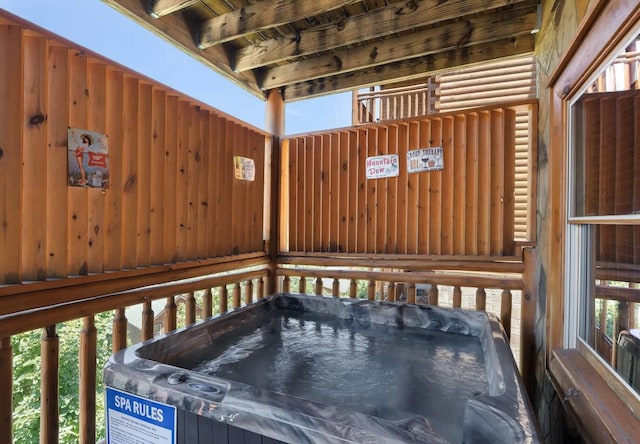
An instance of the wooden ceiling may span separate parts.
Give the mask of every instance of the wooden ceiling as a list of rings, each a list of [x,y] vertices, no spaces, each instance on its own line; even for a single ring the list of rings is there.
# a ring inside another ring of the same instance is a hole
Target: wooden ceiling
[[[424,78],[437,72],[461,66],[534,52],[534,32],[538,22],[538,0],[160,0],[103,0],[212,68],[262,98],[272,89],[280,89],[286,102],[290,101],[364,87]]]

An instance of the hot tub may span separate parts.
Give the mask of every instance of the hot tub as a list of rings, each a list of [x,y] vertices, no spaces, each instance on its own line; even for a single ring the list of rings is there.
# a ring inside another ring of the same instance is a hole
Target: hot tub
[[[127,436],[155,436],[150,443],[388,443],[527,443],[539,441],[534,418],[502,328],[495,316],[482,312],[426,306],[289,294],[276,294],[240,309],[129,348],[112,355],[103,372],[107,391],[107,431],[109,443],[127,443]]]

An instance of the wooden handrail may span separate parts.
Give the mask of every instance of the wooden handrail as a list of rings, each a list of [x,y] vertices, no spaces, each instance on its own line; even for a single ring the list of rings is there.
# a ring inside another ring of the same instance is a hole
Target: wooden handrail
[[[477,274],[476,275],[429,272],[410,272],[406,273],[360,270],[325,270],[302,268],[278,268],[275,274],[285,276],[302,276],[309,277],[372,280],[391,282],[400,282],[414,284],[436,282],[442,285],[468,287],[478,287],[517,290],[523,288],[523,282],[521,277],[510,277],[504,276],[500,277]]]

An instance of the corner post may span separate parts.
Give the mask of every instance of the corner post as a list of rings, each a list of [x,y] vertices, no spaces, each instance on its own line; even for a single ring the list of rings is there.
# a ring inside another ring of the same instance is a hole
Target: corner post
[[[265,183],[264,206],[264,235],[265,251],[270,259],[269,274],[266,284],[266,294],[273,294],[276,290],[276,265],[278,249],[279,217],[280,204],[279,197],[280,183],[279,179],[280,165],[280,140],[285,130],[285,109],[284,98],[280,90],[269,90],[267,94],[265,127],[266,131],[271,134],[271,140],[266,140],[265,153]]]

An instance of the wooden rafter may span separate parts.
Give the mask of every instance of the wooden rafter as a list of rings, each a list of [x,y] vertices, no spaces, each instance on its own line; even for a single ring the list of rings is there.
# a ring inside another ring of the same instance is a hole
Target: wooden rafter
[[[391,82],[424,78],[450,68],[485,62],[493,59],[511,57],[534,52],[534,38],[531,34],[519,36],[439,53],[365,69],[354,73],[341,74],[325,78],[292,84],[284,88],[283,94],[287,102],[315,96],[344,91],[365,86],[379,85]]]
[[[204,0],[103,0],[218,72],[261,98],[267,97],[270,90],[279,88],[287,101],[338,91],[423,78],[431,72],[439,72],[463,65],[532,52],[533,38],[531,34],[538,26],[539,0]]]
[[[537,19],[536,7],[527,6],[528,11],[524,14],[518,10],[503,12],[500,19],[508,19],[500,26],[496,26],[498,20],[495,13],[480,15],[469,20],[446,24],[396,38],[373,42],[363,46],[334,52],[323,56],[301,60],[269,69],[264,72],[260,86],[264,90],[322,77],[328,75],[342,74],[367,68],[467,46],[471,46],[494,40],[498,40],[521,34],[529,34]]]
[[[197,4],[201,0],[152,0],[149,9],[149,14],[155,18],[162,17],[185,9]]]
[[[361,0],[316,0],[310,1],[288,0],[264,0],[243,8],[209,19],[202,24],[200,31],[200,40],[198,44],[199,48],[205,48],[223,43],[249,34],[283,25],[290,22],[300,20],[348,5],[359,2]]]
[[[235,61],[233,69],[240,72],[311,54],[320,53],[343,46],[352,45],[362,41],[371,40],[414,28],[418,24],[422,26],[453,19],[466,14],[473,14],[513,4],[514,0],[456,0],[442,3],[438,0],[426,0],[421,2],[411,1],[394,4],[357,16],[343,19],[337,23],[313,28],[283,37],[266,40],[258,44],[248,46],[240,49],[231,57]]]

